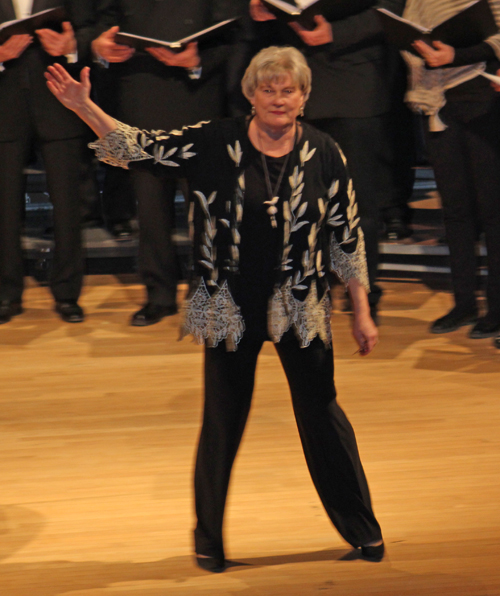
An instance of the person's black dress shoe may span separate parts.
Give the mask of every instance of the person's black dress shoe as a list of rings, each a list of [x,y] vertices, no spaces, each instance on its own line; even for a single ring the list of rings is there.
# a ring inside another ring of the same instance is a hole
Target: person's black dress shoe
[[[430,333],[439,334],[452,332],[463,326],[475,324],[477,320],[477,310],[465,311],[459,310],[455,307],[447,314],[433,322],[430,328]]]
[[[175,315],[178,311],[176,306],[165,306],[153,303],[148,303],[131,317],[131,326],[147,326],[155,324],[161,321],[165,317]]]
[[[380,562],[383,558],[385,553],[385,547],[383,541],[380,545],[372,546],[361,546],[361,553],[364,558],[370,561],[376,562]]]
[[[481,317],[474,326],[469,333],[469,337],[473,339],[480,339],[494,337],[500,332],[500,323],[497,321],[491,321],[486,318],[488,317]]]
[[[118,240],[127,240],[131,238],[133,234],[133,229],[129,221],[124,221],[122,222],[118,222],[111,225],[110,230],[113,236]]]
[[[493,341],[493,345],[498,349],[500,349],[500,333]]]
[[[226,564],[224,559],[219,558],[215,557],[202,557],[196,554],[195,559],[197,564],[200,568],[213,573],[219,573],[223,572],[226,568]]]
[[[11,319],[11,318],[20,314],[24,311],[20,302],[14,302],[7,300],[2,300],[0,303],[0,324],[8,323]]]
[[[68,300],[64,301],[57,301],[55,305],[55,311],[59,314],[61,318],[64,322],[73,323],[78,323],[83,321],[85,317],[83,310],[78,304],[76,300]]]

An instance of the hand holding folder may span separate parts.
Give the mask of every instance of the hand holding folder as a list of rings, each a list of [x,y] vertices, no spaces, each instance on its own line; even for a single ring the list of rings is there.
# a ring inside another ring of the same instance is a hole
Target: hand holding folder
[[[134,48],[116,43],[115,37],[119,30],[119,26],[115,26],[104,32],[92,42],[92,50],[95,57],[110,63],[121,63],[126,61],[132,57],[135,52]]]
[[[238,19],[232,18],[218,23],[212,26],[197,32],[187,37],[174,41],[169,41],[153,38],[146,37],[134,34],[117,31],[115,37],[115,42],[118,44],[131,47],[139,51],[144,51],[150,48],[165,48],[173,52],[184,52],[190,43],[197,42],[203,42],[221,33],[235,24]]]
[[[155,58],[166,65],[171,66],[189,69],[200,67],[200,58],[198,52],[198,47],[196,42],[190,42],[182,52],[175,52],[163,47],[157,47],[147,48],[147,51]]]
[[[498,28],[493,14],[487,0],[474,0],[454,16],[431,29],[427,28],[396,15],[385,9],[377,9],[388,41],[402,50],[415,52],[414,42],[418,40],[424,41],[427,45],[432,47],[433,41],[439,41],[454,48],[463,48],[476,45],[498,32]]]
[[[33,38],[29,35],[25,34],[26,35],[13,35],[2,44],[0,46],[0,65],[10,60],[16,59],[21,56],[28,46],[33,42]]]
[[[316,29],[318,25],[316,17],[322,13],[323,0],[259,0],[259,2],[255,1],[250,4],[255,6],[252,15],[255,20],[266,20],[270,17],[264,18],[264,13],[259,6],[259,3],[263,5],[265,9],[279,19],[285,20],[287,22],[294,22],[299,24],[301,28],[311,31]],[[258,16],[261,15],[261,18],[255,18],[254,13]]]
[[[37,28],[36,33],[45,51],[50,55],[54,57],[63,56],[77,52],[77,44],[73,29],[70,22],[64,21],[62,24],[62,32],[60,33],[48,28],[38,29]]]
[[[51,29],[58,31],[62,31],[62,23],[68,20],[68,16],[63,6],[51,9],[45,10],[34,14],[26,18],[6,22],[0,25],[0,45],[13,36],[26,35],[33,36],[37,30],[44,28]]]

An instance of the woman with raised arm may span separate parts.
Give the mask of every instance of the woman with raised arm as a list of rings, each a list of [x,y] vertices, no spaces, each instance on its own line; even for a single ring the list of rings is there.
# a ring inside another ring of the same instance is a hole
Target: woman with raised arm
[[[329,277],[334,271],[348,286],[354,305],[353,333],[363,356],[371,352],[377,341],[377,331],[368,311],[366,261],[355,196],[342,153],[329,136],[297,121],[310,92],[311,74],[303,55],[297,49],[270,47],[254,57],[242,81],[243,91],[253,106],[251,117],[200,123],[169,132],[136,130],[109,117],[90,101],[88,70],[83,70],[80,84],[55,65],[47,74],[49,89],[69,108],[75,111],[101,138],[92,144],[100,159],[116,166],[150,168],[188,179],[190,190],[190,222],[194,248],[189,294],[183,308],[182,336],[189,334],[205,346],[205,407],[195,472],[196,527],[195,532],[196,561],[200,567],[217,573],[225,568],[222,525],[230,474],[249,412],[258,355],[265,341],[273,341],[290,385],[295,416],[310,473],[330,519],[347,542],[373,560],[381,560],[384,550],[380,527],[372,511],[369,492],[352,428],[337,402],[333,376],[333,352],[331,347]]]
[[[432,333],[445,333],[454,331],[460,327],[470,325],[469,338],[476,339],[494,337],[500,330],[500,137],[500,99],[492,89],[488,80],[479,75],[484,72],[495,73],[500,61],[500,32],[473,47],[455,48],[436,40],[431,46],[422,41],[414,42],[415,53],[403,52],[409,67],[409,84],[407,100],[411,108],[428,116],[426,135],[429,157],[433,167],[438,190],[441,196],[447,244],[450,251],[450,262],[455,305],[452,310],[432,323],[430,329]],[[408,0],[402,16],[430,30],[470,5],[469,0]],[[484,234],[487,250],[488,279],[486,293],[487,303],[485,311],[480,317],[476,296],[477,282],[476,243],[481,230]],[[500,0],[488,0],[497,24],[500,29]]]

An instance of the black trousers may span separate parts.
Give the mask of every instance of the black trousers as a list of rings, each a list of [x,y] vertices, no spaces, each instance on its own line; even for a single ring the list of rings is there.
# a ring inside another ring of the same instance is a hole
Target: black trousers
[[[356,547],[381,539],[380,527],[373,514],[368,486],[359,456],[353,429],[337,402],[333,376],[333,350],[325,347],[318,337],[306,348],[301,348],[293,335],[275,346],[289,383],[294,411],[302,444],[310,474],[327,513],[337,529],[347,542]],[[205,350],[205,406],[195,471],[195,503],[198,523],[195,532],[195,549],[197,553],[217,557],[224,557],[222,530],[224,511],[231,470],[241,439],[249,412],[253,390],[257,359],[263,341],[243,338],[236,352],[227,352],[223,345]]]
[[[377,305],[382,291],[376,284],[378,264],[378,238],[381,225],[381,208],[393,187],[393,151],[391,146],[389,132],[391,121],[389,113],[383,115],[364,118],[336,118],[310,121],[314,126],[330,135],[339,145],[346,156],[349,172],[353,182],[366,244],[366,254],[370,287],[369,302],[372,307]]]
[[[484,231],[488,255],[488,283],[487,288],[488,316],[493,324],[500,321],[500,100],[493,103],[465,102],[449,102],[440,113],[448,128],[441,132],[426,132],[429,156],[434,169],[437,186],[441,196],[446,237],[450,252],[451,273],[455,302],[459,309],[468,310],[476,308],[476,273],[477,263],[475,247],[479,231]]]
[[[81,165],[90,159],[85,139],[80,137],[71,139],[44,141],[40,143],[47,179],[47,185],[53,207],[53,216],[55,245],[50,287],[55,300],[60,301],[78,298],[81,292],[84,269],[82,252],[81,231],[82,204],[81,197],[82,177],[87,170]],[[25,136],[16,141],[0,143],[0,300],[21,301],[23,289],[23,260],[21,244],[22,220],[25,183],[23,169],[28,160],[33,134],[28,123]]]
[[[157,176],[147,171],[131,170],[131,177],[134,193],[137,198],[137,210],[140,230],[139,235],[139,273],[147,291],[147,301],[164,306],[175,306],[178,272],[175,249],[172,237],[172,233],[175,225],[175,195],[178,184],[176,180]]]

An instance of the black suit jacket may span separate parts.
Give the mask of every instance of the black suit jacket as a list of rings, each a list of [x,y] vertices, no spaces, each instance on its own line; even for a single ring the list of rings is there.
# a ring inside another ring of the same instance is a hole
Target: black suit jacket
[[[200,80],[190,80],[186,69],[166,66],[147,54],[138,54],[124,63],[109,65],[109,77],[116,77],[119,88],[116,116],[132,125],[147,129],[160,128],[167,130],[202,120],[208,120],[223,115],[224,107],[223,79],[229,50],[228,39],[216,38],[209,44],[199,45],[203,74]],[[114,25],[119,25],[122,31],[140,35],[172,41],[182,38],[222,20],[236,16],[229,1],[221,0],[99,0],[98,5],[98,31],[102,32]]]
[[[391,104],[391,95],[387,48],[381,26],[374,7],[378,5],[377,0],[327,0],[323,15],[331,23],[334,39],[333,43],[315,47],[306,46],[288,26],[275,21],[264,23],[273,39],[299,47],[307,57],[313,75],[312,92],[306,108],[306,116],[311,119],[317,119],[355,117],[359,118],[375,116],[389,111]],[[404,4],[404,0],[392,0],[393,4],[399,3]]]
[[[44,73],[48,65],[59,62],[69,70],[74,76],[78,76],[80,69],[90,57],[90,41],[95,35],[94,29],[95,21],[92,0],[33,0],[33,13],[64,4],[72,22],[77,40],[78,54],[78,64],[68,65],[65,57],[55,59],[46,53],[37,40],[17,59],[4,62],[5,71],[0,73],[0,142],[16,140],[25,128],[24,123],[27,118],[32,118],[38,134],[42,140],[55,140],[76,137],[87,133],[88,129],[74,114],[62,106],[49,91],[45,82]],[[12,0],[0,0],[0,24],[16,18]],[[26,111],[26,97],[28,93],[31,110]]]

